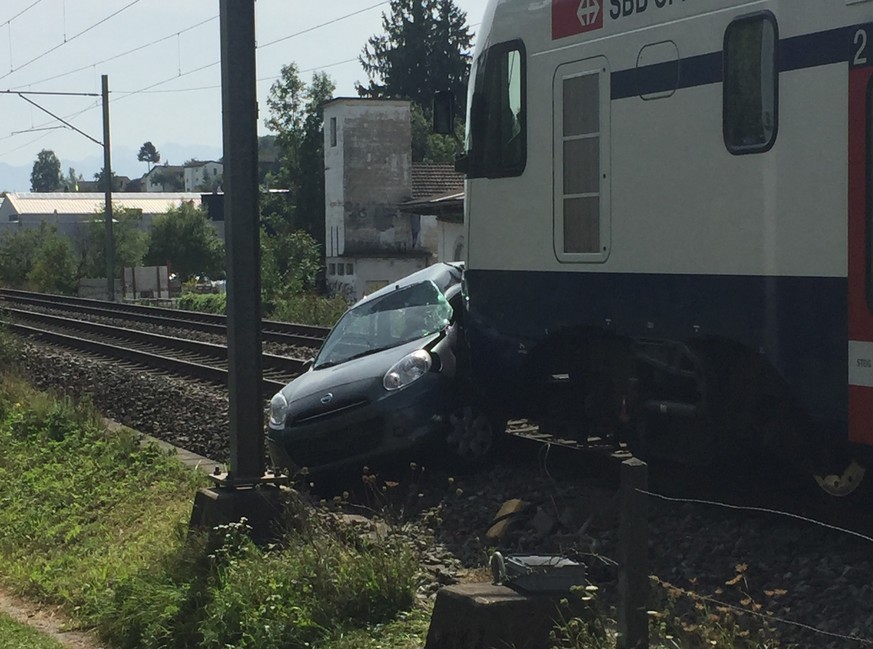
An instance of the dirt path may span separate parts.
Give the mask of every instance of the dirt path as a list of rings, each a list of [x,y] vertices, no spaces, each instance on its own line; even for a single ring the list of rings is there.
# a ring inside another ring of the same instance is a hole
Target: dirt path
[[[92,634],[80,631],[69,630],[71,624],[69,619],[53,608],[36,605],[13,596],[0,588],[0,612],[23,624],[28,625],[48,636],[69,649],[107,649],[105,645],[98,642]]]

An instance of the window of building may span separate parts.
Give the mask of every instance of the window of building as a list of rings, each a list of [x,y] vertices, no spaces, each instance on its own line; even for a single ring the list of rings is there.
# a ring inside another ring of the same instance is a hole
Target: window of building
[[[344,276],[345,274],[345,264],[341,263],[337,264],[338,275],[340,276]]]
[[[724,40],[723,131],[726,147],[731,153],[738,155],[768,151],[776,141],[778,122],[778,75],[776,67],[778,35],[775,17],[769,11],[737,19],[728,26]]]
[[[348,275],[352,275],[353,273],[353,264],[349,263],[347,264],[346,265],[346,274]]]
[[[330,263],[328,267],[328,274],[332,276],[336,274],[336,264],[334,263]]]
[[[555,79],[555,172],[554,176],[556,213],[555,242],[556,254],[561,261],[598,262],[605,260],[609,252],[608,149],[609,100],[608,73],[605,59],[596,59],[560,66]]]
[[[526,103],[525,50],[521,41],[513,41],[492,46],[478,62],[470,116],[471,126],[470,151],[472,158],[468,175],[472,177],[486,177],[491,178],[517,176],[523,173],[526,163]]]
[[[333,147],[337,146],[337,117],[330,117],[330,146]]]

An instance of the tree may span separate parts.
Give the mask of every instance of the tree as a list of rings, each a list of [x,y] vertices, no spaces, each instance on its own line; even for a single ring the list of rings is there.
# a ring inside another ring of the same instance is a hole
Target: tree
[[[27,279],[33,287],[42,292],[72,294],[76,293],[77,277],[74,251],[68,238],[58,234],[56,226],[48,226],[43,222],[39,230],[40,240],[34,256],[32,268],[27,275]]]
[[[137,156],[137,160],[141,162],[146,162],[148,166],[148,170],[150,173],[152,164],[156,164],[161,161],[161,156],[154,145],[151,141],[146,141],[140,149]]]
[[[77,173],[74,168],[70,167],[67,175],[62,182],[62,189],[66,192],[79,192],[79,182],[83,181],[84,179],[82,175]]]
[[[59,234],[56,226],[42,222],[39,228],[18,228],[13,231],[8,229],[0,238],[0,282],[8,286],[17,287],[30,286],[42,291],[68,293],[75,293],[78,276],[73,248],[68,238]]]
[[[44,149],[39,152],[36,160],[33,166],[31,176],[31,190],[35,192],[49,192],[58,191],[62,186],[60,169],[61,169],[60,161],[53,151]]]
[[[265,301],[279,297],[297,294],[314,288],[317,274],[321,266],[321,255],[319,245],[313,237],[304,231],[294,230],[285,223],[274,223],[270,233],[265,229],[261,230],[262,276],[262,290]]]
[[[182,174],[165,167],[160,167],[159,170],[154,172],[151,180],[152,184],[160,185],[163,191],[180,191],[184,190],[184,177]]]
[[[203,211],[191,203],[183,203],[180,207],[171,209],[154,219],[150,232],[148,250],[145,257],[146,265],[162,265],[169,263],[173,272],[177,274],[184,280],[202,274],[214,277],[222,275],[224,271],[224,251],[222,242]]]
[[[113,170],[111,175],[112,183],[112,191],[117,192],[123,189],[121,180]],[[104,178],[104,167],[100,171],[94,174],[94,178],[98,185],[101,191],[105,191]]]
[[[142,217],[141,211],[120,206],[113,206],[113,234],[115,267],[114,276],[119,277],[124,267],[141,266],[149,245],[149,235],[140,228]],[[94,213],[94,218],[87,224],[84,250],[82,252],[81,274],[91,277],[104,277],[106,273],[105,248],[105,226],[103,210]]]
[[[381,15],[384,34],[372,36],[358,59],[369,78],[368,85],[356,84],[360,96],[378,98],[407,98],[419,105],[429,118],[432,111],[433,93],[438,90],[449,90],[454,93],[458,115],[463,115],[466,101],[466,86],[470,68],[472,35],[466,25],[466,14],[455,5],[453,0],[390,0],[390,13]]]
[[[32,270],[41,235],[41,229],[31,228],[17,228],[13,230],[6,230],[0,238],[0,282],[7,286],[14,287],[20,287],[24,285],[28,275]]]
[[[464,123],[460,119],[456,120],[454,137],[434,133],[431,120],[421,107],[413,102],[411,111],[412,160],[416,162],[433,163],[453,163],[459,148],[459,143],[464,141]]]
[[[289,206],[285,200],[268,202],[266,213],[281,213],[294,229],[304,229],[319,243],[324,243],[324,214],[323,105],[332,98],[335,88],[333,80],[326,73],[315,73],[310,84],[306,86],[300,77],[296,64],[292,63],[281,68],[281,78],[272,85],[267,101],[271,116],[264,122],[276,135],[275,143],[279,151],[280,169],[278,176],[274,181],[291,191],[293,204]]]

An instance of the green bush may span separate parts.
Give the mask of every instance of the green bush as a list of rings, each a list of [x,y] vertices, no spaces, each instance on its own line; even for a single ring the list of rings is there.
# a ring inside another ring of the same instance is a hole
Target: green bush
[[[98,413],[90,407],[32,392],[20,382],[0,379],[0,581],[20,595],[65,607],[119,649],[156,649],[198,647],[221,649],[331,647],[351,633],[362,639],[358,646],[375,646],[378,635],[368,630],[373,625],[395,621],[399,613],[413,607],[418,565],[406,545],[392,539],[371,542],[321,516],[288,491],[290,516],[284,534],[274,545],[261,549],[248,539],[245,521],[217,528],[210,536],[187,531],[195,489],[206,480],[154,445],[140,446],[140,437],[131,431],[107,434]],[[420,636],[412,641],[397,631],[405,647],[420,643]]]
[[[350,305],[342,296],[323,297],[313,294],[301,294],[278,299],[269,305],[272,319],[316,326],[332,327]]]
[[[186,293],[179,298],[178,303],[178,307],[185,310],[221,314],[226,312],[226,294],[204,294]]]

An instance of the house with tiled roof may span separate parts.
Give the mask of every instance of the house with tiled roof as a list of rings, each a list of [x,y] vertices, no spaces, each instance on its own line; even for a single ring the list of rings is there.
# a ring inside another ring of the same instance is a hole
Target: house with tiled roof
[[[463,257],[463,177],[449,165],[412,163],[410,102],[405,100],[380,100],[338,97],[324,106],[326,276],[328,287],[353,299],[357,299],[398,279],[440,260],[452,261]]]

